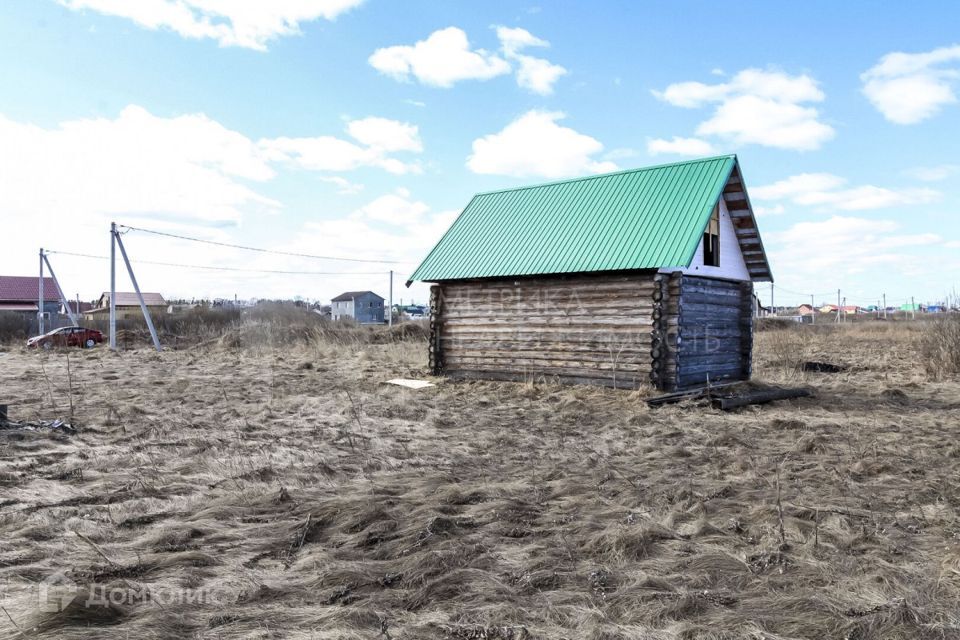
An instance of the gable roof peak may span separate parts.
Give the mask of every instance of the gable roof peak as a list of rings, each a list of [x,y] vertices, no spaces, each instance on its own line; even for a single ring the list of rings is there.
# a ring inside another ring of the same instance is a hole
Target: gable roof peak
[[[732,159],[734,163],[739,163],[736,154],[728,154],[660,164],[619,170],[611,172],[599,173],[544,182],[492,190],[477,192],[474,196],[482,196],[521,190],[534,189],[545,187],[590,181],[591,180],[660,169],[683,165],[691,165],[699,163]]]

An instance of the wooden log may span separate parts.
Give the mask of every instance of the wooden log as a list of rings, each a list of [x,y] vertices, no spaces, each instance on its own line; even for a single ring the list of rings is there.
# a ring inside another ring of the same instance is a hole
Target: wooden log
[[[459,372],[470,376],[476,379],[483,379],[486,374],[505,374],[510,375],[512,379],[523,379],[527,380],[540,377],[555,377],[605,379],[613,379],[614,377],[625,380],[646,381],[649,370],[639,371],[616,371],[585,368],[569,368],[531,367],[524,369],[512,367],[494,366],[472,367],[462,367],[451,364],[447,367],[446,372]]]
[[[678,388],[690,388],[691,386],[706,385],[709,381],[710,383],[728,380],[739,380],[739,373],[735,371],[715,373],[706,371],[694,373],[688,373],[681,370],[677,374],[676,379]]]
[[[733,371],[737,371],[741,369],[743,364],[743,357],[738,353],[714,354],[689,354],[681,353],[679,357],[679,365],[684,373],[703,370],[708,372],[729,370]]]
[[[646,401],[649,406],[653,407],[680,402],[684,400],[701,398],[706,396],[707,389],[703,388],[691,389],[669,393],[649,398]],[[730,386],[739,383],[736,381],[732,381],[716,385],[721,388]]]
[[[484,320],[500,318],[513,319],[520,321],[538,317],[551,318],[581,318],[620,317],[648,321],[653,310],[651,306],[643,306],[634,303],[617,306],[592,307],[509,309],[448,309],[443,315],[443,320]],[[728,307],[735,312],[739,310],[735,307]]]
[[[696,358],[685,359],[681,358],[678,363],[680,374],[685,375],[697,373],[705,373],[716,374],[732,372],[737,372],[742,364],[739,358],[726,360],[722,359],[714,360],[707,359],[703,360]]]
[[[445,348],[454,348],[481,345],[485,347],[565,349],[569,347],[575,350],[591,351],[601,349],[648,349],[655,343],[650,332],[585,332],[572,331],[549,333],[522,333],[480,334],[442,333],[440,340]]]
[[[493,285],[461,284],[447,284],[444,293],[447,298],[464,298],[469,299],[481,297],[512,297],[530,295],[572,295],[605,292],[651,292],[655,286],[651,280],[626,280],[622,281],[599,279],[576,282],[548,282],[526,281],[515,284],[510,283]]]
[[[776,389],[765,389],[755,390],[727,397],[717,397],[712,400],[714,406],[723,410],[729,410],[753,404],[761,404],[781,400],[811,396],[810,390],[795,388],[778,388]]]
[[[699,288],[704,288],[713,290],[718,289],[736,289],[741,285],[742,281],[717,278],[704,276],[684,275],[683,284],[683,288],[691,290],[695,290]]]
[[[542,306],[593,305],[610,300],[652,301],[654,287],[645,288],[613,289],[609,290],[586,288],[580,291],[564,292],[547,290],[535,291],[508,291],[498,294],[462,294],[445,296],[444,303],[448,306],[462,305],[472,307],[485,306]]]
[[[429,341],[430,347],[428,350],[428,365],[433,375],[440,375],[443,371],[443,353],[441,339],[443,324],[441,317],[443,311],[441,301],[443,297],[443,292],[442,287],[434,285],[430,290],[430,310],[431,310],[429,331],[430,331]]]
[[[467,380],[495,380],[517,382],[526,382],[540,380],[562,384],[583,384],[623,389],[634,389],[647,386],[649,384],[643,377],[603,377],[568,375],[551,375],[520,373],[509,371],[486,371],[482,372],[470,371],[452,370],[447,372],[447,376],[454,379]]]
[[[619,370],[630,371],[643,371],[644,374],[651,369],[649,359],[639,362],[626,362],[580,360],[537,358],[515,358],[491,356],[487,357],[465,356],[454,356],[447,354],[445,358],[445,364],[452,368],[464,369],[499,368],[521,370],[534,370],[539,371],[547,369],[557,372],[570,370],[577,371],[608,372]]]
[[[684,306],[692,304],[701,304],[713,306],[720,306],[736,308],[740,307],[742,300],[742,296],[733,292],[722,292],[710,293],[690,292],[685,290],[680,295],[681,302]]]
[[[487,320],[473,319],[442,319],[444,328],[449,328],[451,332],[463,329],[501,329],[550,330],[589,332],[590,331],[627,331],[646,332],[649,326],[649,321],[644,318],[614,317],[597,317],[575,321],[568,318],[537,317],[519,320],[511,318],[492,318]]]
[[[440,338],[441,343],[452,346],[478,344],[496,347],[500,346],[513,348],[528,345],[532,347],[563,348],[568,345],[588,350],[603,349],[614,347],[649,348],[654,342],[649,332],[608,332],[590,333],[584,332],[550,333],[546,332],[522,333],[449,333],[443,332]]]
[[[741,319],[741,311],[739,306],[716,305],[699,303],[695,304],[689,304],[684,301],[682,304],[682,318],[692,317],[699,318],[713,319],[719,322],[739,322]]]
[[[486,359],[546,361],[569,362],[628,363],[649,364],[651,360],[648,350],[634,350],[624,351],[613,350],[609,352],[601,350],[583,351],[528,349],[515,349],[507,350],[488,348],[450,348],[445,349],[448,361],[471,359],[485,360]]]
[[[681,351],[691,353],[730,352],[738,352],[742,350],[743,346],[743,336],[735,335],[724,336],[696,334],[688,331],[684,333],[680,346]]]

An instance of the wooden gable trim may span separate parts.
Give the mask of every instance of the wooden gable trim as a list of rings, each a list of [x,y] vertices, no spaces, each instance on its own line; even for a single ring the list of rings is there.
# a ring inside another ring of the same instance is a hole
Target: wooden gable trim
[[[739,162],[736,161],[721,195],[734,228],[745,264],[752,277],[768,279],[772,282],[773,278],[768,259],[760,237],[759,230],[744,182],[740,171]]]

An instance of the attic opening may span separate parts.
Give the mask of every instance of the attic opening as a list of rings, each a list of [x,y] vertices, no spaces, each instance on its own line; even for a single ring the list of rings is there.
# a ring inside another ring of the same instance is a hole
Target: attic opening
[[[720,245],[719,241],[720,223],[719,206],[713,208],[711,217],[703,235],[703,262],[705,266],[720,267]]]

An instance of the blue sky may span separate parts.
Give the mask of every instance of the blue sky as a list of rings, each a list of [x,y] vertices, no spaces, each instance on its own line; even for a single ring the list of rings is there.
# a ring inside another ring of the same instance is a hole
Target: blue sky
[[[395,262],[338,262],[252,254],[133,233],[125,237],[134,259],[264,270],[331,272],[338,275],[284,275],[177,269],[141,263],[137,270],[143,287],[172,296],[294,296],[325,300],[345,289],[371,288],[385,295],[388,269],[402,282],[474,192],[729,152],[739,155],[783,302],[834,300],[837,287],[854,302],[939,299],[956,287],[960,269],[959,106],[960,6],[949,3],[741,3],[737,8],[700,2],[640,3],[387,2],[383,0],[278,0],[270,3],[212,0],[117,2],[109,0],[10,0],[0,10],[0,205],[8,248],[0,257],[0,273],[34,274],[37,248],[103,255],[109,220],[197,237],[299,252]],[[106,287],[106,263],[62,254],[52,258],[67,293],[93,298]],[[398,288],[394,296],[424,300],[425,287]]]

